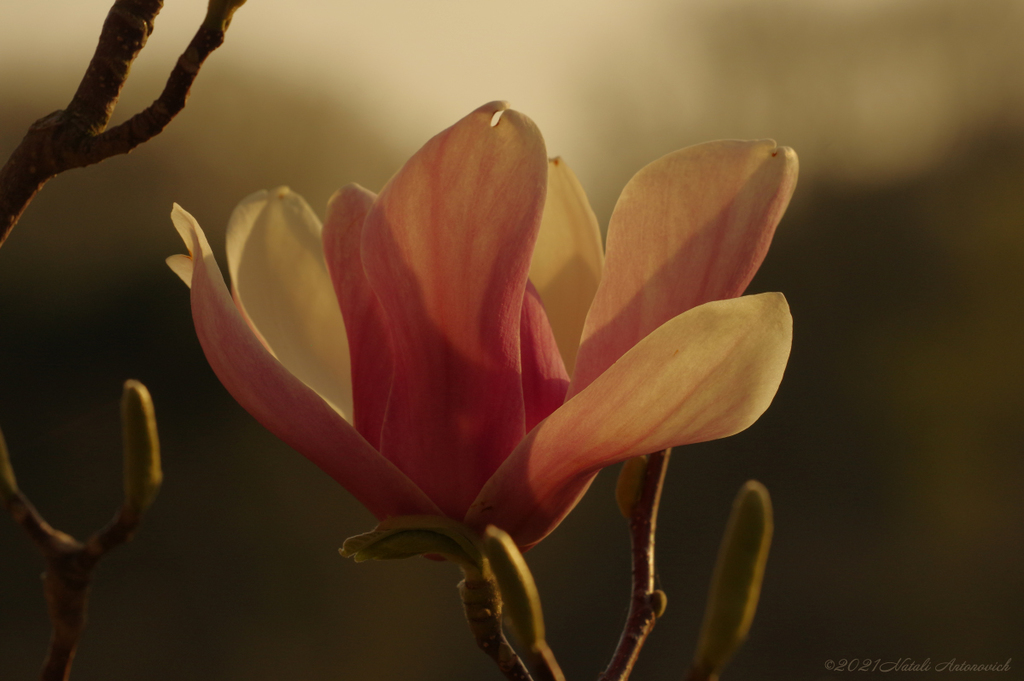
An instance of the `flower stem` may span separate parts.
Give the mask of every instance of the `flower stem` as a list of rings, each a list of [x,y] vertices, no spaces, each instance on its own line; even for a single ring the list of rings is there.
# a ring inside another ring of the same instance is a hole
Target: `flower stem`
[[[653,629],[657,618],[664,609],[664,594],[654,588],[654,544],[657,516],[670,449],[649,455],[640,496],[634,505],[629,519],[632,551],[632,595],[626,623],[613,658],[602,675],[599,681],[625,681],[629,676],[647,637]]]
[[[511,681],[531,681],[532,678],[522,661],[509,644],[502,629],[501,600],[499,590],[495,580],[479,573],[471,574],[464,569],[465,577],[458,587],[470,628],[480,649],[494,660],[505,677]]]

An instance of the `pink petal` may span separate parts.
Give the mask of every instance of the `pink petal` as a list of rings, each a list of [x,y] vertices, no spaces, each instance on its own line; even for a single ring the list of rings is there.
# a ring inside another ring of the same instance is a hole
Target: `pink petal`
[[[392,362],[389,336],[381,306],[365,275],[360,255],[360,247],[364,220],[377,196],[355,184],[342,188],[330,199],[322,236],[326,261],[345,323],[352,365],[352,378],[355,427],[371,445],[378,448],[392,377]]]
[[[586,317],[601,278],[604,262],[604,251],[598,222],[581,185],[565,161],[559,158],[549,160],[547,190],[543,215],[531,262],[530,279],[537,287],[568,372],[572,375]]]
[[[709,303],[692,309],[661,326],[625,354],[585,390],[576,395],[532,431],[483,488],[464,521],[478,530],[491,523],[509,532],[521,546],[531,546],[548,534],[570,511],[600,468],[636,456],[670,447],[725,437],[749,427],[768,407],[782,378],[791,345],[792,320],[783,295],[772,293]]]
[[[440,514],[439,510],[413,482],[369,445],[342,416],[314,391],[286,370],[253,335],[233,303],[205,236],[193,217],[175,204],[172,219],[193,255],[191,286],[192,310],[198,338],[216,375],[240,405],[283,441],[304,455],[342,485],[378,518],[412,514]]]
[[[522,383],[525,409],[525,428],[527,432],[562,405],[569,385],[569,378],[543,304],[537,291],[532,282],[528,281],[522,307],[521,330]]]
[[[543,140],[530,119],[497,102],[483,106],[429,141],[384,188],[363,224],[362,259],[366,275],[384,310],[394,348],[394,376],[381,438],[381,452],[406,473],[451,517],[461,517],[483,484],[523,436],[524,411],[520,371],[520,316],[529,264],[544,201],[547,165]],[[490,125],[497,112],[503,112],[496,125]]]
[[[320,221],[302,197],[284,186],[273,190],[257,192],[243,200],[232,213],[227,230],[227,257],[233,292],[245,318],[277,359],[294,375],[313,389],[348,418],[352,413],[352,394],[349,353],[345,328],[324,259]]]
[[[795,186],[798,166],[796,154],[790,149],[777,147],[771,139],[751,142],[719,141],[689,147],[667,155],[639,171],[624,188],[609,223],[604,276],[587,317],[570,396],[582,390],[631,347],[664,322],[701,303],[740,296],[759,267]]]

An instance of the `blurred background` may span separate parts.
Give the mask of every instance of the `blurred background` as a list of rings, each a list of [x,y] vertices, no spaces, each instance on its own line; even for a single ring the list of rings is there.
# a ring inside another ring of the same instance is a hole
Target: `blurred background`
[[[336,554],[345,538],[372,528],[374,519],[327,476],[276,440],[235,404],[210,371],[194,335],[186,289],[162,261],[184,249],[167,216],[174,200],[193,213],[205,228],[223,266],[223,230],[233,205],[254,190],[288,184],[321,214],[332,191],[352,181],[377,191],[423,141],[486,101],[503,98],[538,122],[549,148],[573,166],[604,226],[622,186],[641,166],[677,148],[710,139],[772,137],[800,153],[801,182],[751,292],[784,291],[796,319],[792,359],[775,403],[753,428],[731,439],[675,450],[658,527],[658,578],[670,601],[641,658],[636,679],[681,679],[691,657],[715,554],[734,494],[748,477],[762,480],[774,496],[776,531],[759,610],[748,642],[726,671],[725,679],[826,680],[825,660],[877,658],[1024,664],[1024,357],[1024,5],[1018,0],[744,0],[524,1],[388,0],[358,4],[312,0],[270,3],[253,0],[237,13],[225,44],[203,67],[186,110],[157,138],[129,155],[57,177],[37,197],[0,252],[0,420],[22,488],[53,525],[83,539],[107,520],[121,500],[118,400],[124,379],[140,378],[154,394],[163,447],[165,485],[135,541],[107,556],[96,573],[88,625],[74,669],[74,679],[278,679],[501,679],[469,637],[455,589],[460,574],[453,566],[420,560],[358,565]],[[608,661],[624,620],[629,594],[628,532],[612,500],[615,471],[605,471],[572,516],[528,556],[543,596],[550,641],[570,679],[595,678]],[[66,104],[89,59],[109,1],[7,0],[0,10],[0,157],[6,159],[32,121]],[[44,657],[49,631],[40,585],[41,560],[21,529],[0,516],[0,680],[33,678]],[[151,101],[205,12],[202,0],[170,1],[133,72],[115,120],[122,120]],[[970,678],[1021,678],[1015,670]]]

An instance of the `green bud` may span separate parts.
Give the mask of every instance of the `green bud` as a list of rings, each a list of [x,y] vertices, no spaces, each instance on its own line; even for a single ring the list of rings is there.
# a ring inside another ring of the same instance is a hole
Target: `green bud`
[[[755,614],[773,529],[772,512],[769,495],[765,487],[757,481],[748,481],[741,489],[735,500],[718,556],[694,662],[694,668],[706,678],[714,678],[745,639]]]
[[[463,524],[445,517],[444,516],[401,516],[383,520],[373,531],[348,538],[339,551],[343,557],[351,557],[356,561],[401,559],[419,555],[439,555],[464,567],[479,572],[484,571],[483,555],[474,533]]]
[[[153,404],[148,390],[142,383],[129,379],[124,385],[121,405],[124,454],[124,486],[126,506],[139,513],[146,511],[157,495],[163,479],[160,456],[160,449]]]
[[[643,488],[647,464],[647,455],[628,459],[623,463],[617,482],[615,496],[620,511],[626,519],[631,519],[632,511],[640,496]]]
[[[649,597],[649,603],[653,611],[656,618],[662,617],[667,607],[667,594],[662,590],[659,589],[652,592]]]
[[[214,30],[226,31],[236,10],[245,3],[246,0],[210,0],[208,6],[208,11],[203,24],[207,29]]]
[[[545,633],[540,598],[532,575],[521,553],[510,536],[502,530],[492,525],[487,527],[484,537],[484,548],[492,571],[498,583],[505,609],[519,642],[528,649],[535,652],[545,647]]]
[[[2,432],[0,430],[0,502],[6,502],[18,492],[18,489],[15,475],[9,459],[9,455]]]

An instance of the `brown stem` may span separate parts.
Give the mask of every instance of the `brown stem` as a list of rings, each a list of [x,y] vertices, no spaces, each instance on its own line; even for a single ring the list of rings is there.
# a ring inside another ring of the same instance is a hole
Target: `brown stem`
[[[670,449],[649,455],[642,490],[632,509],[630,524],[632,555],[632,595],[626,623],[613,658],[602,675],[599,681],[625,681],[629,677],[643,644],[654,627],[657,618],[664,608],[664,594],[654,589],[654,544],[657,516]]]
[[[24,528],[43,556],[46,565],[43,579],[44,591],[52,627],[52,633],[48,653],[40,677],[41,681],[67,681],[81,632],[85,626],[88,595],[92,571],[104,554],[131,538],[140,520],[139,514],[126,506],[118,511],[111,523],[95,534],[84,544],[49,525],[20,491],[14,491],[4,504],[16,523]]]
[[[184,108],[190,88],[203,62],[224,40],[223,29],[201,26],[172,71],[160,96],[148,107],[118,126],[106,129],[131,65],[152,32],[154,19],[162,7],[162,0],[116,0],[104,23],[95,53],[72,100],[66,109],[54,112],[36,121],[0,171],[0,247],[35,195],[49,179],[64,171],[96,163],[112,156],[126,153],[160,133],[173,118]]]
[[[459,589],[469,626],[480,649],[494,660],[505,677],[511,681],[533,681],[522,661],[509,644],[502,629],[501,600],[497,584],[494,580],[478,575],[468,575],[459,585]]]

